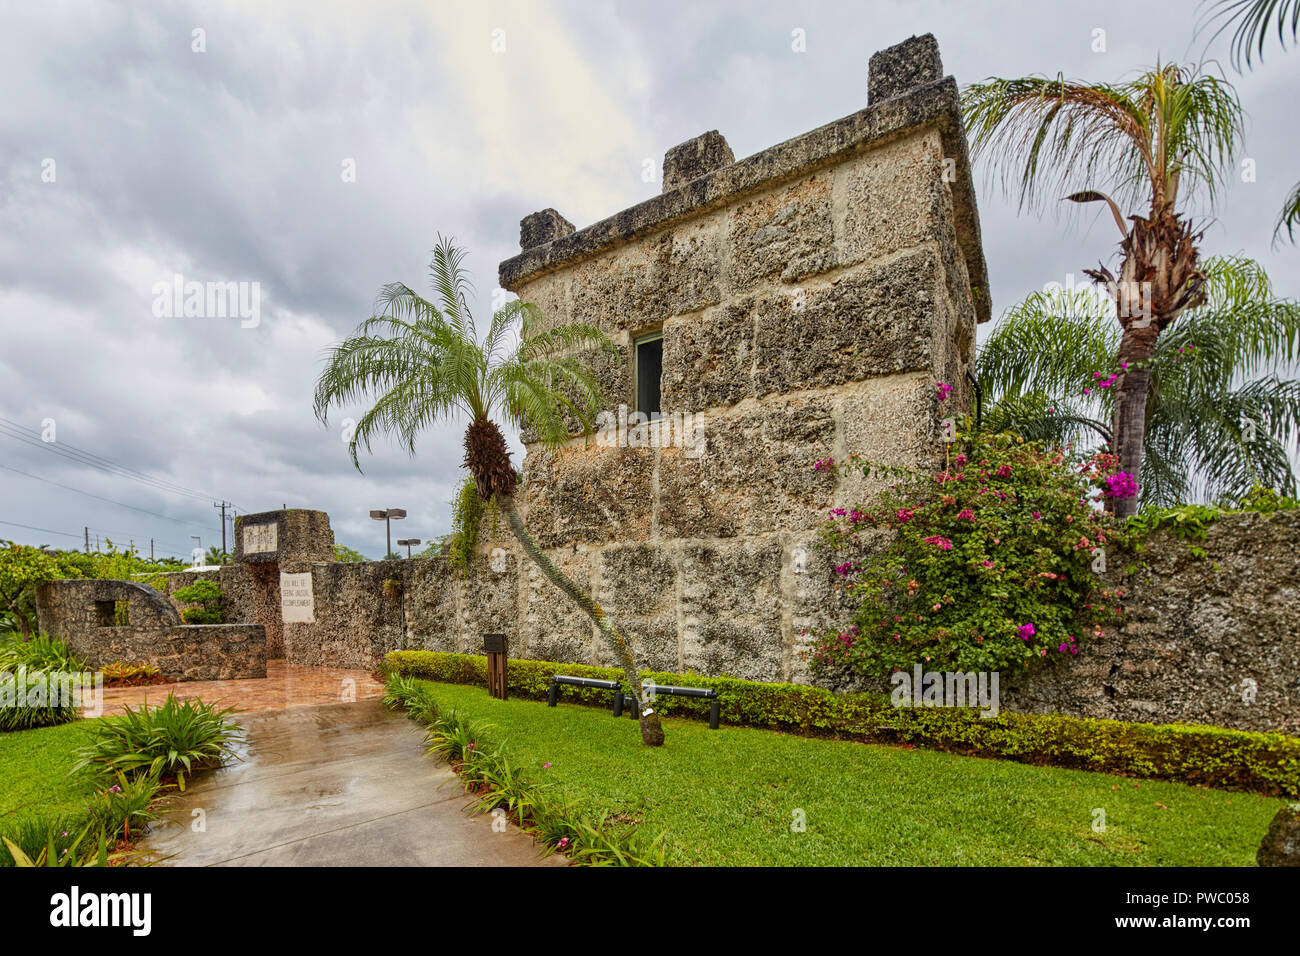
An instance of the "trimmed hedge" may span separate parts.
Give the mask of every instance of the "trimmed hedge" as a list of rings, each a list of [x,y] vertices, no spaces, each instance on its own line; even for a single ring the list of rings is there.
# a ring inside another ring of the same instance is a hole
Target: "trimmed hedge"
[[[1003,711],[991,719],[970,708],[893,708],[887,695],[839,694],[806,685],[755,682],[733,678],[641,671],[643,677],[663,685],[711,687],[719,694],[723,722],[808,736],[920,746],[974,756],[989,757],[1293,797],[1300,796],[1300,738],[1196,725],[1155,725]],[[395,651],[386,655],[380,671],[446,683],[487,685],[486,657],[425,651]],[[550,678],[556,673],[621,681],[621,671],[611,668],[513,658],[509,663],[506,689],[516,697],[546,700]],[[659,697],[655,706],[662,714],[707,719],[709,701],[700,699]],[[562,686],[561,700],[608,708],[613,701],[611,691]]]

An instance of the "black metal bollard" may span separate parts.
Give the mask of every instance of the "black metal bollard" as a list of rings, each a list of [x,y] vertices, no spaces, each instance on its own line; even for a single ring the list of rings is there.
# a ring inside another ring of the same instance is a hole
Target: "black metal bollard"
[[[548,693],[548,707],[557,707],[558,693],[559,686],[553,677],[549,684]]]

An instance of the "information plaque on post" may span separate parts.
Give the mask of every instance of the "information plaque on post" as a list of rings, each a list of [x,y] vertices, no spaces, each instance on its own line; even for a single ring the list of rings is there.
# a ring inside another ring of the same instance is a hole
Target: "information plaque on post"
[[[487,658],[488,684],[489,695],[502,700],[507,699],[506,684],[507,654],[507,643],[505,634],[484,634],[484,648]]]

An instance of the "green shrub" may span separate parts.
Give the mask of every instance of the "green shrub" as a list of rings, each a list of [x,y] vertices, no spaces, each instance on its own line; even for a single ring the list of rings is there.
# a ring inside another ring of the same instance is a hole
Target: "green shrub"
[[[87,769],[104,776],[145,774],[160,778],[176,777],[179,788],[184,791],[186,775],[199,768],[217,766],[236,755],[233,747],[243,739],[242,731],[227,718],[234,708],[220,709],[198,700],[179,701],[170,694],[162,705],[136,710],[127,707],[122,715],[106,717],[97,722],[91,743],[77,753],[78,761],[73,771]]]
[[[172,597],[181,602],[198,606],[185,608],[181,613],[182,620],[187,624],[222,624],[220,605],[223,593],[219,585],[211,580],[201,579],[174,591]]]
[[[462,482],[452,503],[452,515],[451,532],[448,537],[448,558],[454,569],[463,576],[471,573],[473,560],[480,537],[482,522],[486,516],[494,530],[498,515],[495,503],[483,501],[478,493],[476,484],[472,477],[466,477]]]
[[[1092,505],[1109,493],[1106,481],[1118,460],[1105,454],[1082,460],[1066,449],[1050,449],[1008,434],[962,431],[950,447],[945,468],[935,476],[853,459],[840,467],[895,481],[868,507],[834,509],[822,530],[823,542],[841,554],[835,567],[856,607],[851,623],[823,637],[809,657],[813,670],[846,666],[873,678],[923,662],[939,671],[1008,671],[1025,668],[1049,656],[1076,654],[1090,627],[1113,620],[1104,609],[1119,603],[1099,585],[1092,569],[1095,549],[1113,546],[1116,532],[1112,517]],[[885,546],[854,558],[856,540],[874,529],[888,530]],[[836,468],[833,462],[819,461],[816,469]]]
[[[22,664],[30,670],[53,670],[67,672],[80,672],[88,670],[88,665],[69,651],[65,643],[56,637],[40,634],[24,641],[15,634],[0,642],[0,670],[12,671]]]
[[[991,719],[967,708],[894,708],[886,695],[840,694],[805,685],[755,682],[733,678],[641,671],[642,678],[663,685],[710,687],[718,691],[723,722],[811,736],[919,746],[976,756],[993,757],[1093,771],[1290,796],[1300,795],[1300,738],[1195,725],[1153,725],[1003,711]],[[384,657],[385,673],[448,683],[486,685],[486,657],[423,651],[395,651]],[[585,665],[517,659],[508,662],[507,692],[516,697],[546,700],[551,676],[561,674],[621,681],[621,670]],[[709,700],[660,696],[654,705],[660,712],[700,719],[708,717]],[[612,701],[612,692],[564,686],[560,695],[563,700],[608,708]]]
[[[15,731],[67,723],[77,719],[79,715],[80,703],[72,685],[68,683],[68,672],[30,669],[25,665],[20,665],[12,672],[0,670],[0,731]]]
[[[41,834],[44,838],[37,849],[26,847],[8,837],[0,838],[0,842],[10,865],[22,868],[109,866],[109,840],[106,834],[94,832],[94,826],[86,826],[74,836],[69,836],[70,831],[50,827]],[[30,828],[23,834],[27,839],[37,836],[39,831]]]

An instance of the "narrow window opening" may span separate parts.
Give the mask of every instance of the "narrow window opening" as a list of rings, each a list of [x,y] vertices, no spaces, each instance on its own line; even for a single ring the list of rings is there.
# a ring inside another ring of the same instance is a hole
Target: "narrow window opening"
[[[644,413],[651,419],[659,416],[661,409],[662,349],[663,340],[661,333],[639,339],[635,342],[636,396],[636,411]]]

